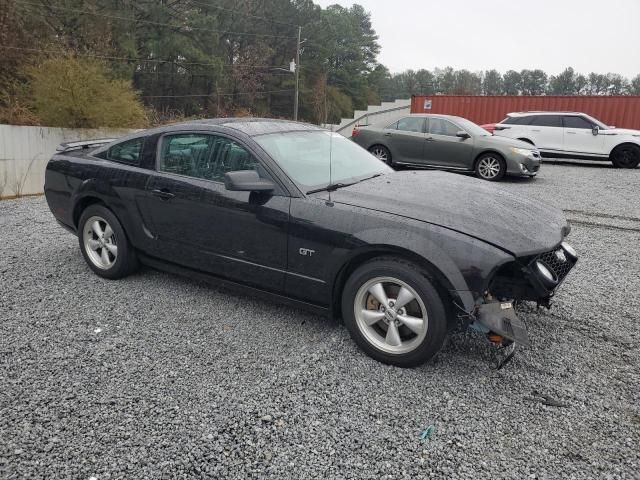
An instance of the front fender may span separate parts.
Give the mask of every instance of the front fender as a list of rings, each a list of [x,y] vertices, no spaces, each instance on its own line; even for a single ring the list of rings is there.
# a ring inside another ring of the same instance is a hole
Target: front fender
[[[448,288],[454,291],[463,303],[465,310],[470,312],[487,287],[491,275],[500,265],[513,260],[512,256],[499,249],[479,240],[445,228],[433,225],[424,225],[418,230],[404,230],[400,235],[397,229],[389,228],[374,228],[357,233],[353,236],[369,248],[387,248],[391,250],[411,252],[435,268],[446,280]],[[351,254],[355,257],[360,253],[355,249]]]

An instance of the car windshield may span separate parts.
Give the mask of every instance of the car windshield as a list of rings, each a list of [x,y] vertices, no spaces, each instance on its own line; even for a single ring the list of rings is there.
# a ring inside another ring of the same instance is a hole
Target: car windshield
[[[352,183],[381,174],[385,174],[393,171],[390,167],[350,140],[339,134],[320,130],[267,134],[254,137],[255,141],[275,160],[294,182],[300,186],[303,191],[313,190],[341,183],[345,184]]]
[[[473,136],[490,136],[489,132],[478,125],[464,118],[458,117],[454,120],[458,125],[468,133]]]

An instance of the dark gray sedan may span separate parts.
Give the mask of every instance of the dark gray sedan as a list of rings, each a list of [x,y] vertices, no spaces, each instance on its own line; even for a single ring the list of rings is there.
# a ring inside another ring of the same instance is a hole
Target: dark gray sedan
[[[353,132],[353,140],[376,156],[390,165],[402,165],[439,168],[475,173],[478,177],[486,180],[495,181],[506,175],[533,177],[539,171],[541,160],[540,152],[529,143],[517,140],[494,136],[476,124],[461,117],[442,115],[415,114],[407,116],[384,127],[376,126],[356,127]]]

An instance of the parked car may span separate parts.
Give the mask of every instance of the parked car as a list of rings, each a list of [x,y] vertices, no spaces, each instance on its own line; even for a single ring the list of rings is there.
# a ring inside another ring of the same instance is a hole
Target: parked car
[[[547,157],[611,161],[616,168],[636,168],[640,163],[640,131],[611,127],[586,114],[577,112],[520,112],[508,114],[507,118],[494,126],[494,135],[503,137],[522,140],[538,148],[543,156]]]
[[[538,173],[541,161],[540,153],[530,144],[515,140],[509,140],[493,137],[480,127],[469,120],[460,117],[444,115],[413,114],[385,126],[355,127],[351,135],[354,141],[390,165],[405,165],[437,168],[474,173],[480,178],[492,181],[500,180],[504,175],[512,175],[532,177]]]
[[[100,277],[119,279],[134,271],[139,263],[229,285],[240,285],[251,292],[342,318],[355,342],[376,360],[404,367],[416,366],[430,358],[439,350],[449,330],[460,324],[501,335],[505,342],[528,343],[527,333],[510,300],[530,300],[546,305],[578,259],[574,250],[564,241],[571,228],[560,210],[497,189],[493,185],[445,172],[395,171],[346,138],[312,125],[264,119],[215,119],[189,122],[145,131],[97,147],[93,141],[63,145],[47,164],[45,179],[46,200],[58,223],[78,236],[80,249],[89,267]]]
[[[484,129],[489,133],[494,135],[496,123],[492,123],[488,124],[484,124],[479,126]]]

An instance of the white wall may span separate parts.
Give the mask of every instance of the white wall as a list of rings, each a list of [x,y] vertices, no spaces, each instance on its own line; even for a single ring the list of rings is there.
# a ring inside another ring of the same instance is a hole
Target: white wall
[[[134,131],[125,129],[74,129],[4,125],[0,125],[0,198],[18,195],[35,194],[43,193],[44,173],[47,161],[55,152],[57,146],[62,143],[77,140],[83,140],[103,138],[116,138]]]

